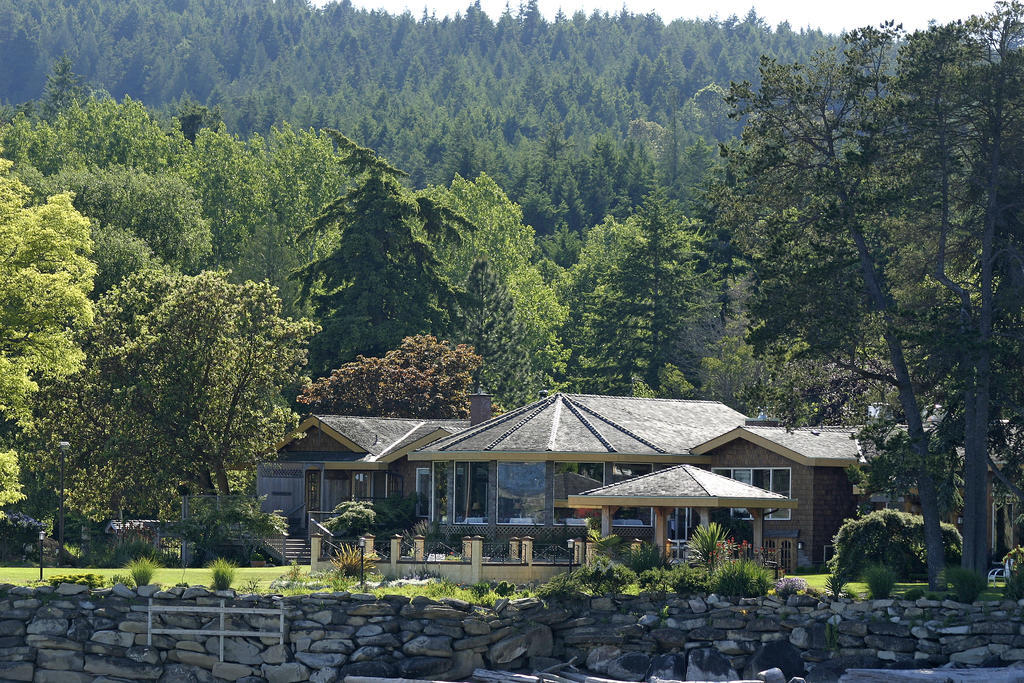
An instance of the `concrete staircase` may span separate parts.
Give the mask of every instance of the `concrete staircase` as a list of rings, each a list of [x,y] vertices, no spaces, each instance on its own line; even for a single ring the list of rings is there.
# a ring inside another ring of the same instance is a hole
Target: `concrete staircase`
[[[301,532],[298,532],[285,538],[284,545],[284,556],[285,562],[289,564],[294,561],[301,565],[306,565],[310,564],[311,552],[309,539]]]

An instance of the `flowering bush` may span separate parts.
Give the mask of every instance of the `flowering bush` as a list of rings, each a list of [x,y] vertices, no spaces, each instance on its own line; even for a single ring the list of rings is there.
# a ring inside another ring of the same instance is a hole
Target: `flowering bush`
[[[798,577],[785,577],[776,582],[774,588],[776,595],[781,598],[786,598],[808,589],[808,584],[806,580]]]
[[[11,512],[0,517],[0,560],[20,559],[23,555],[25,547],[34,543],[38,538],[38,532],[44,528],[43,523],[25,514],[18,512]]]

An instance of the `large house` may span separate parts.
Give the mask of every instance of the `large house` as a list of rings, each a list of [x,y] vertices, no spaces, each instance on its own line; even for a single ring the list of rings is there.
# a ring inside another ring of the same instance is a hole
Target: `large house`
[[[344,500],[417,494],[417,514],[459,535],[481,534],[493,539],[527,536],[555,541],[580,535],[588,517],[605,515],[606,530],[626,537],[654,540],[656,524],[667,525],[668,538],[683,539],[709,516],[732,515],[734,527],[756,518],[763,545],[776,548],[787,566],[821,563],[829,556],[831,538],[843,520],[853,514],[857,502],[845,469],[859,461],[858,445],[849,428],[786,429],[766,420],[752,420],[719,402],[567,394],[557,393],[491,419],[487,395],[472,396],[471,421],[368,418],[320,415],[305,419],[295,435],[278,445],[278,460],[260,466],[258,488],[268,509],[283,510],[298,527]],[[775,509],[689,507],[673,508],[667,516],[655,499],[638,497],[636,505],[580,504],[604,487],[682,464],[709,470],[790,502]]]

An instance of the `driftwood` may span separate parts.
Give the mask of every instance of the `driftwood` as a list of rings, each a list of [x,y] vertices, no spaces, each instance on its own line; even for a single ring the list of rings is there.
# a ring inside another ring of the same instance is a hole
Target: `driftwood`
[[[390,678],[382,677],[373,677],[348,675],[344,677],[344,683],[446,683],[448,682],[426,680],[422,679]]]
[[[841,676],[840,683],[1002,683],[1007,683],[1024,681],[1024,668],[1012,666],[1005,668],[976,668],[954,669],[950,668],[906,670],[868,669],[850,669]]]
[[[537,683],[541,680],[538,676],[516,674],[506,671],[500,671],[481,669],[474,669],[471,679],[478,683]]]

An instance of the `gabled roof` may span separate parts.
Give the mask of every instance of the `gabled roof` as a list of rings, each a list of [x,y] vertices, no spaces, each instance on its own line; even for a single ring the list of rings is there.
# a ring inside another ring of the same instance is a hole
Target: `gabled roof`
[[[674,507],[696,506],[715,507],[796,508],[796,501],[785,496],[692,466],[685,464],[667,468],[567,497],[569,505],[585,507],[604,504],[655,505]]]
[[[423,454],[511,452],[516,453],[623,454],[659,456],[689,454],[691,448],[744,422],[745,416],[719,402],[606,396],[557,393],[431,444],[417,453]]]
[[[777,454],[805,465],[845,467],[858,462],[861,456],[860,446],[855,438],[858,429],[847,427],[788,428],[780,426],[739,426],[692,448],[694,453],[703,454],[737,439],[743,439],[767,449]]]
[[[339,449],[343,447],[353,452],[352,460],[365,463],[384,462],[413,448],[425,444],[427,439],[456,433],[469,425],[468,420],[438,420],[411,418],[390,418],[335,415],[313,415],[302,422],[296,430],[296,435],[301,434],[313,427],[320,428],[339,443]],[[278,450],[295,440],[294,436],[278,444]],[[311,454],[312,459],[322,459],[320,455]]]

